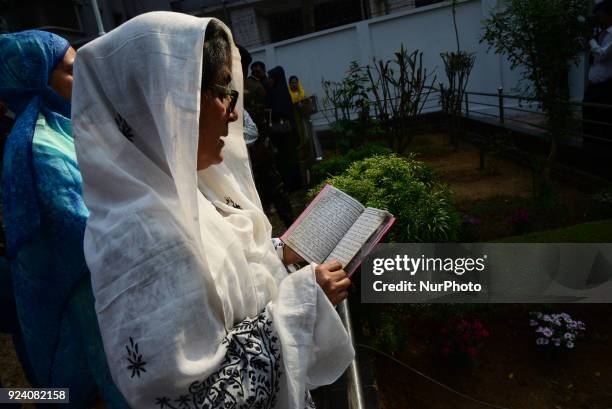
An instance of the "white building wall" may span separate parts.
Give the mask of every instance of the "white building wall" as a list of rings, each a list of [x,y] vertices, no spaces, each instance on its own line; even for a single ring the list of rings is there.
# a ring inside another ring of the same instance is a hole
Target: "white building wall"
[[[356,60],[364,65],[370,63],[373,57],[390,60],[403,42],[408,51],[418,49],[423,51],[423,62],[428,71],[437,73],[437,83],[446,81],[440,53],[456,50],[456,45],[450,1],[427,6],[367,20],[257,48],[251,50],[254,60],[262,60],[269,69],[277,65],[284,66],[287,76],[294,75],[299,77],[307,94],[316,94],[322,98],[321,80],[342,81],[351,61]],[[476,61],[468,86],[469,91],[496,93],[499,86],[503,87],[505,93],[512,94],[521,79],[520,71],[511,69],[505,57],[496,54],[480,41],[482,30],[482,21],[497,4],[497,0],[462,0],[457,7],[457,19],[461,49],[476,54]],[[572,82],[572,98],[577,99],[581,98],[583,85],[584,67],[575,69],[570,77]],[[474,97],[474,102],[496,103],[491,97]],[[470,109],[479,109],[475,106]]]
[[[276,61],[274,65],[279,65],[284,68],[287,76],[296,75],[307,89],[315,89],[320,88],[322,79],[338,79],[344,77],[350,61],[359,59],[359,44],[354,40],[356,36],[356,29],[353,25],[345,29],[333,32],[323,37],[315,36],[296,44],[289,44],[275,48],[276,56]],[[310,93],[320,93],[319,90]],[[346,64],[339,64],[344,60]],[[305,70],[304,67],[312,67]]]

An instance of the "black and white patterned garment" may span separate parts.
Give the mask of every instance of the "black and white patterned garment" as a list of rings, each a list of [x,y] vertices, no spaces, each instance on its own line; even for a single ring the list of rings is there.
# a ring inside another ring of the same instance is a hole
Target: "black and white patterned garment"
[[[275,408],[276,396],[279,390],[279,382],[282,375],[280,342],[266,310],[254,318],[247,318],[230,330],[222,342],[228,349],[220,369],[208,378],[193,382],[182,396],[159,396],[154,403],[158,408],[179,409],[258,409]],[[305,409],[316,409],[308,391],[305,400]]]

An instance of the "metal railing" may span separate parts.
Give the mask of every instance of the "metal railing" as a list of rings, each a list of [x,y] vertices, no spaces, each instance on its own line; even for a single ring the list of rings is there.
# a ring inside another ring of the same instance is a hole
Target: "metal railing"
[[[462,110],[462,115],[469,118],[483,120],[511,128],[516,128],[539,134],[547,133],[551,130],[547,120],[546,114],[540,107],[541,103],[537,99],[505,94],[503,88],[499,87],[496,93],[492,93],[469,91],[465,92]],[[584,113],[588,113],[589,110],[596,110],[609,111],[612,116],[612,105],[608,105],[584,102],[569,101],[571,116],[568,121],[567,138],[564,142],[575,145],[582,146],[585,139],[589,139],[607,144],[612,148],[612,123],[606,122],[584,117]],[[597,135],[592,134],[592,130],[597,130],[601,133],[609,134],[611,139]],[[525,108],[526,104],[531,109]]]
[[[363,389],[358,363],[357,352],[355,352],[355,357],[349,368],[347,376],[348,388],[347,392],[348,396],[348,403],[349,409],[365,409]],[[355,346],[352,323],[350,316],[350,313],[348,300],[344,300],[338,308],[338,312],[349,336],[351,343]]]

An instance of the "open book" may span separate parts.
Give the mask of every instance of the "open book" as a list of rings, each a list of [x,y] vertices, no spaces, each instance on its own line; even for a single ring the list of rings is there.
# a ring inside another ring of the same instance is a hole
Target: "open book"
[[[338,189],[330,185],[326,185],[288,230],[281,236],[281,240],[308,262],[322,263],[334,259],[340,260],[349,277],[353,273],[395,222],[395,218],[388,211],[372,208],[366,208],[355,199]]]

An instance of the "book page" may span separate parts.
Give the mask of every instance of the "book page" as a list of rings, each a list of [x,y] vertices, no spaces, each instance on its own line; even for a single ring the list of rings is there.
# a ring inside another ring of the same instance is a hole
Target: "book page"
[[[325,261],[336,259],[340,261],[345,268],[371,236],[384,222],[389,215],[389,213],[385,211],[373,208],[367,208],[360,216],[327,258]]]
[[[364,208],[359,202],[338,189],[328,186],[313,203],[297,221],[297,225],[283,241],[304,258],[308,262],[322,263],[332,251],[363,212]]]
[[[389,212],[383,222],[367,240],[365,244],[360,248],[356,255],[352,259],[344,268],[349,277],[350,277],[362,263],[365,258],[372,252],[378,243],[379,243],[395,222],[395,218]]]

